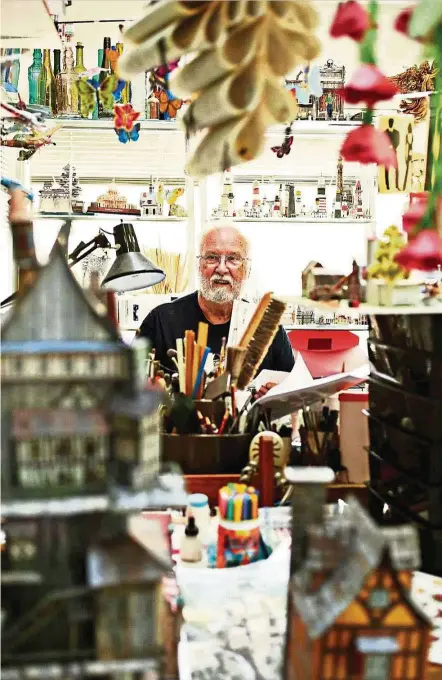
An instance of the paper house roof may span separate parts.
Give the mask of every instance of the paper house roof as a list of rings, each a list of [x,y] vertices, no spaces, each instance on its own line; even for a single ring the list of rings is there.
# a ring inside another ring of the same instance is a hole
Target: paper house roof
[[[47,343],[46,351],[71,351],[62,347],[65,342],[83,345],[86,351],[109,349],[109,344],[122,346],[116,330],[104,314],[100,314],[85,294],[75,279],[68,265],[63,246],[57,239],[47,265],[38,270],[34,283],[18,300],[2,329],[3,350],[8,350],[8,343],[37,343],[34,351],[44,351]]]

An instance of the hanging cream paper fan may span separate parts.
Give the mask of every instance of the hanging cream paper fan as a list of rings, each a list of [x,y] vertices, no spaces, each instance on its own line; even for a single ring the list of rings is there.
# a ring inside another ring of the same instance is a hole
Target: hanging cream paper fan
[[[125,32],[125,42],[129,48],[117,63],[120,76],[127,79],[142,71],[149,70],[187,54],[196,55],[189,63],[175,71],[169,87],[177,97],[190,97],[192,101],[183,119],[189,133],[208,129],[187,166],[187,172],[196,177],[202,177],[255,158],[262,149],[265,130],[271,124],[288,122],[296,117],[296,100],[283,86],[282,78],[297,66],[315,58],[319,51],[319,43],[313,32],[316,25],[316,14],[308,0],[218,0],[194,2],[183,0],[164,0],[149,8],[147,14]]]

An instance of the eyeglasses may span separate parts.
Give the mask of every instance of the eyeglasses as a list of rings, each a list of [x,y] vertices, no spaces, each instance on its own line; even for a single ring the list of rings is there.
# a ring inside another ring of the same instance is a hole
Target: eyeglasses
[[[227,268],[231,269],[236,269],[242,266],[249,258],[244,258],[238,255],[228,255],[208,254],[203,256],[198,256],[202,263],[206,266],[210,267],[215,266],[219,266],[223,260]]]

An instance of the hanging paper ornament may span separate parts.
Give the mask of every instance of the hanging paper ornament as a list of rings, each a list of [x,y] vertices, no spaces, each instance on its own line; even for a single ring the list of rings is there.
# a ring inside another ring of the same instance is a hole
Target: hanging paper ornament
[[[113,72],[100,84],[91,79],[87,80],[80,80],[76,82],[80,100],[80,111],[82,116],[86,118],[93,112],[96,104],[96,95],[97,91],[104,108],[109,109],[113,107],[114,102],[118,101],[124,88],[126,83],[122,80]]]
[[[121,78],[129,78],[138,73],[169,63],[185,54],[193,53],[195,57],[187,64],[175,70],[169,86],[177,97],[192,96],[192,102],[184,117],[188,133],[209,129],[187,165],[187,171],[194,176],[205,176],[228,168],[256,157],[262,149],[265,131],[270,124],[288,122],[296,117],[297,104],[294,98],[280,83],[281,78],[299,64],[311,61],[319,53],[319,42],[313,34],[316,23],[316,13],[308,0],[263,0],[227,2],[220,0],[193,2],[182,0],[172,0],[150,6],[145,16],[124,33],[128,50],[119,60],[117,68]]]
[[[120,142],[122,143],[126,143],[130,141],[138,141],[139,137],[140,127],[139,123],[135,124],[135,122],[139,117],[141,113],[134,111],[134,110],[131,104],[126,104],[122,105],[114,105],[114,128]]]
[[[183,101],[177,98],[167,89],[159,87],[154,89],[154,96],[158,99],[160,116],[165,120],[175,119],[178,110],[182,107]]]

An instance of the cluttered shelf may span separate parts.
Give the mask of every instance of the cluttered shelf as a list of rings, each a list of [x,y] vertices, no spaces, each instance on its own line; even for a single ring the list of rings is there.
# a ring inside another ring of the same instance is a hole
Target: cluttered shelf
[[[291,298],[294,304],[324,312],[344,312],[350,316],[359,316],[361,313],[365,315],[403,315],[442,314],[442,303],[435,300],[433,304],[429,305],[399,305],[391,306],[373,305],[365,303],[361,303],[356,307],[349,307],[347,300],[339,301],[320,301],[312,300],[306,297]]]
[[[67,213],[38,213],[34,216],[34,220],[60,220],[60,221],[68,219],[72,221],[98,221],[107,220],[114,221],[120,218],[129,218],[131,222],[146,222],[150,221],[163,222],[184,222],[188,219],[172,216],[153,215],[143,217],[126,213],[113,213],[89,214]]]

